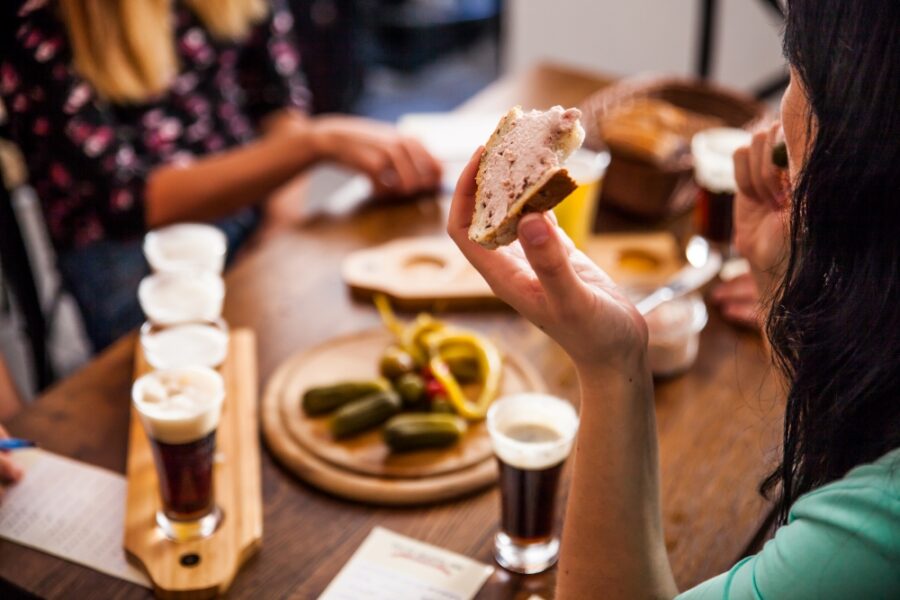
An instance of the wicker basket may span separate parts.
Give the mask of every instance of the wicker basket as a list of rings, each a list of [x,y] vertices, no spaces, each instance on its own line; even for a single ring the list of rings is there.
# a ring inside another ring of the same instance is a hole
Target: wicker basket
[[[613,106],[643,97],[665,101],[677,107],[719,119],[727,126],[749,128],[766,116],[767,110],[764,104],[742,94],[695,80],[673,78],[641,77],[623,81],[604,88],[588,98],[581,106],[586,133],[585,146],[595,149],[605,147],[598,120]],[[668,217],[685,211],[692,207],[692,199],[696,194],[685,193],[685,187],[691,185],[692,173],[692,162],[689,152],[663,164],[659,164],[617,152],[612,149],[612,161],[603,182],[602,202],[633,215],[653,220]]]

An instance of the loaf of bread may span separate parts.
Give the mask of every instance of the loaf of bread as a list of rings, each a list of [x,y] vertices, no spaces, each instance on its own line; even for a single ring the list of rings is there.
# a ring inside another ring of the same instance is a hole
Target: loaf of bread
[[[469,230],[469,238],[486,248],[493,249],[510,243],[516,239],[518,222],[524,214],[549,210],[571,193],[577,186],[563,165],[572,152],[580,147],[584,139],[584,131],[580,122],[581,113],[578,109],[555,106],[546,111],[533,110],[526,113],[517,105],[503,117],[486,145],[476,177],[477,189],[474,215]]]

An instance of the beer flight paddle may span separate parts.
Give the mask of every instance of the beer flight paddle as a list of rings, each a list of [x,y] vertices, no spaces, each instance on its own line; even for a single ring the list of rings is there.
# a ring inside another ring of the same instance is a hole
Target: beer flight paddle
[[[209,537],[184,541],[173,541],[167,538],[157,525],[157,513],[163,505],[162,491],[169,509],[205,511],[206,506],[196,506],[208,500],[197,492],[179,485],[161,489],[151,445],[136,409],[132,406],[126,476],[128,481],[124,547],[130,561],[143,568],[153,583],[157,595],[169,598],[211,598],[225,593],[240,567],[260,546],[262,535],[262,503],[260,454],[257,419],[257,376],[255,335],[248,329],[236,329],[231,332],[227,357],[219,370],[225,383],[225,396],[215,436],[216,457],[210,482],[208,476],[198,477],[207,485],[212,484],[215,504],[221,512],[221,520]],[[136,354],[135,379],[151,370],[139,345]],[[177,457],[167,457],[174,472],[178,472]],[[192,449],[208,452],[208,447]]]

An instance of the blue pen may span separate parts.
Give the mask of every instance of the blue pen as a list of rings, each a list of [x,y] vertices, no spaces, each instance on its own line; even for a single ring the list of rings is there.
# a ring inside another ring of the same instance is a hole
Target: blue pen
[[[36,443],[28,440],[16,438],[5,438],[0,440],[0,451],[4,451],[13,450],[36,447]]]

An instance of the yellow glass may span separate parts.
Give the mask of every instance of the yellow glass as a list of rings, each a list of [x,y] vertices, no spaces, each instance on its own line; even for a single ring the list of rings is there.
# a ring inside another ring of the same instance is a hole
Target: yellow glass
[[[564,165],[578,185],[575,190],[553,209],[560,226],[579,248],[583,248],[591,234],[601,190],[602,181],[610,160],[610,155],[607,151],[595,152],[582,148],[575,152]]]

